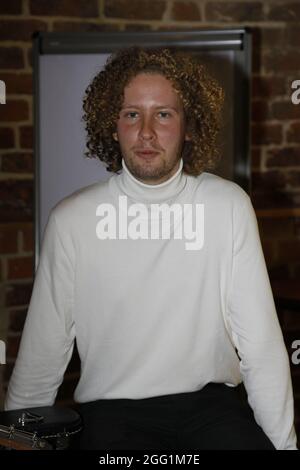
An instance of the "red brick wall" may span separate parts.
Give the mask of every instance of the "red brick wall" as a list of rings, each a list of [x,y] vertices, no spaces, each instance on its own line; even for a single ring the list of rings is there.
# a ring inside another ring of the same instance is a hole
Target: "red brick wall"
[[[300,78],[300,2],[283,0],[250,1],[142,0],[61,0],[9,0],[0,4],[0,78],[7,83],[7,105],[0,105],[0,299],[1,319],[8,319],[7,364],[4,381],[8,379],[14,362],[32,288],[33,274],[32,258],[33,254],[33,200],[34,192],[33,169],[33,157],[31,35],[35,30],[50,31],[99,31],[132,30],[188,29],[248,26],[252,28],[254,36],[252,85],[253,89],[252,108],[252,164],[253,202],[257,212],[264,250],[271,279],[300,278],[300,107],[291,103],[291,82]],[[60,395],[64,400],[70,396],[76,374],[76,360]],[[300,340],[299,319],[294,318],[292,338]],[[300,396],[299,373],[297,369],[294,375],[297,392]]]

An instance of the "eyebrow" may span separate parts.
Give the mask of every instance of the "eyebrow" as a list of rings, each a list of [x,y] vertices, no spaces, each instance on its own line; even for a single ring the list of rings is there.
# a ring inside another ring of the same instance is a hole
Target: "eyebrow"
[[[168,105],[159,105],[161,106],[156,106],[155,109],[167,109],[165,108],[171,109],[175,111],[178,111],[179,109],[179,107],[176,107]],[[137,108],[141,107],[139,105],[131,104],[124,104],[121,109],[132,108]]]

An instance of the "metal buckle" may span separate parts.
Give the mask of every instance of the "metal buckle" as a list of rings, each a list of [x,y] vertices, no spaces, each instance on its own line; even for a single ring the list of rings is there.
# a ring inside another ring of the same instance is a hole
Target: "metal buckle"
[[[27,423],[38,423],[44,421],[44,417],[33,413],[27,412],[23,412],[20,418],[18,418],[18,423],[22,426],[24,427]]]

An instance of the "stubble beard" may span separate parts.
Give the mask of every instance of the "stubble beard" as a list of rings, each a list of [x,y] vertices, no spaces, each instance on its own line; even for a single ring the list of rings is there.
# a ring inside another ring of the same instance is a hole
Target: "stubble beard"
[[[170,178],[175,171],[171,172],[177,164],[179,160],[178,156],[173,160],[168,162],[159,156],[155,157],[153,162],[150,160],[149,162],[145,161],[138,162],[138,157],[128,157],[126,163],[127,166],[132,175],[137,179],[150,184],[159,184],[165,181]],[[159,164],[155,161],[155,160],[159,160]]]

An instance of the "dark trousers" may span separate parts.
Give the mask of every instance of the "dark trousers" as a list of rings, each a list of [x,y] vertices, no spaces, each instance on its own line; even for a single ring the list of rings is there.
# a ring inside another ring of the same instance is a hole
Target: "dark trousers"
[[[256,422],[251,409],[241,391],[241,386],[234,388],[221,384],[210,383],[200,391],[159,396],[142,399],[107,399],[81,404],[78,408],[84,423],[84,430],[81,435],[80,444],[80,449],[131,450],[181,450],[191,449],[199,450],[275,450],[273,445]]]

